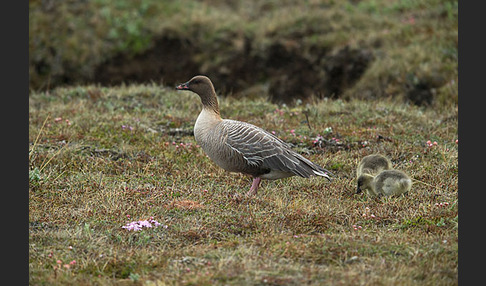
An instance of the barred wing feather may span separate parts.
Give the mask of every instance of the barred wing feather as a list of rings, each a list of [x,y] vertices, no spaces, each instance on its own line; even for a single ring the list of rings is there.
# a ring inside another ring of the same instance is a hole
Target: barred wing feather
[[[305,158],[291,149],[290,145],[286,143],[277,137],[261,128],[251,124],[243,122],[231,120],[223,120],[222,127],[226,132],[227,136],[225,144],[237,152],[242,155],[248,165],[257,168],[275,170],[294,174],[306,178],[314,175],[327,176],[328,171]]]

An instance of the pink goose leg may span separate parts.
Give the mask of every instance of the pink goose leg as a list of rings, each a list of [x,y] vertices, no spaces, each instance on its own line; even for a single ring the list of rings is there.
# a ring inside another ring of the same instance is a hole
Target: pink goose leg
[[[247,193],[247,196],[251,196],[256,195],[259,185],[261,181],[261,178],[259,177],[253,179],[252,185],[250,189]]]

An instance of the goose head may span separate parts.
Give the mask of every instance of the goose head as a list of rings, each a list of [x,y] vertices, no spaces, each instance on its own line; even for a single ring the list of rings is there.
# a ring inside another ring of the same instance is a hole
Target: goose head
[[[188,90],[198,94],[204,107],[206,108],[210,108],[219,114],[219,110],[217,98],[215,90],[213,85],[211,81],[208,77],[201,75],[197,75],[190,80],[184,83],[177,85],[176,88],[178,90]]]
[[[374,176],[370,174],[364,173],[360,175],[357,180],[357,187],[356,194],[358,194],[362,192],[364,190],[372,190],[373,188],[372,183],[373,185]]]

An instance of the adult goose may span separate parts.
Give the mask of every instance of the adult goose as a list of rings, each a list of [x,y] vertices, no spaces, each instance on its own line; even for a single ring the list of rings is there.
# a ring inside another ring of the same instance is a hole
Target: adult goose
[[[292,150],[288,144],[265,130],[249,123],[221,118],[215,89],[210,79],[205,76],[199,75],[186,82],[176,86],[176,90],[189,90],[199,95],[202,103],[202,110],[197,119],[194,128],[194,134],[197,142],[212,161],[225,170],[232,172],[238,172],[252,176],[253,180],[251,187],[247,195],[256,195],[261,179],[279,179],[297,175],[306,178],[313,176],[321,176],[330,180],[332,173]]]

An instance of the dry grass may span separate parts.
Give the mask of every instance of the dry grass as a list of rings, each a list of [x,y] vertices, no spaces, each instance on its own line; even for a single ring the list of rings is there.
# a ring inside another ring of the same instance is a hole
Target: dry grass
[[[210,161],[196,144],[191,133],[200,105],[198,98],[189,92],[178,92],[154,85],[130,85],[110,89],[96,86],[83,86],[53,89],[48,93],[31,93],[29,100],[29,277],[31,285],[56,284],[90,285],[95,284],[180,285],[323,285],[456,285],[458,276],[458,183],[457,106],[429,109],[420,108],[393,101],[326,100],[290,108],[269,103],[263,99],[245,99],[223,98],[220,103],[224,117],[248,121],[275,132],[307,157],[331,170],[337,176],[331,183],[319,178],[305,179],[296,177],[263,183],[256,197],[250,199],[233,196],[247,192],[251,182],[247,177],[222,171]],[[389,156],[395,167],[410,174],[414,181],[411,193],[403,197],[374,199],[355,194],[355,169],[362,156],[378,152]],[[128,222],[151,218],[167,226],[132,232],[120,228]],[[322,135],[317,146],[312,142],[318,135]],[[427,146],[427,140],[436,141],[437,145]]]

